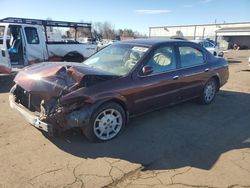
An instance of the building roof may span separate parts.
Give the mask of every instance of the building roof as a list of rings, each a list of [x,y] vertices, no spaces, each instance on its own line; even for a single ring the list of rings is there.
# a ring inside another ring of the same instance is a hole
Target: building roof
[[[228,27],[222,28],[216,31],[217,33],[220,32],[250,32],[250,26],[248,27]]]
[[[219,23],[203,24],[193,24],[187,25],[189,24],[185,25],[175,25],[165,26],[167,25],[163,26],[153,26],[148,28],[163,28],[167,27],[165,28],[180,27],[188,27],[203,26],[211,26],[216,25],[223,26],[237,24],[249,24],[250,26],[250,22],[232,22],[230,23]]]
[[[225,27],[215,31],[218,37],[219,36],[250,36],[250,26],[246,27]]]

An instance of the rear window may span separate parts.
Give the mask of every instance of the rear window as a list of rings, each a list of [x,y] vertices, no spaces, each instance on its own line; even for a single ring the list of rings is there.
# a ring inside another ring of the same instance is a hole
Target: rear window
[[[25,30],[25,32],[28,44],[39,44],[39,39],[37,31],[37,29],[33,27],[26,27]]]
[[[192,47],[186,46],[183,46],[179,47],[179,49],[181,62],[181,66],[184,67],[190,67],[203,64],[204,62],[204,57],[202,52],[198,49]]]

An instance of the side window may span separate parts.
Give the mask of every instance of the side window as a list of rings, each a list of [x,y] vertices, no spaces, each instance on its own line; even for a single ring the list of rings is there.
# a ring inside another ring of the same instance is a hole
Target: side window
[[[203,53],[199,50],[192,47],[186,46],[183,46],[179,47],[179,49],[181,62],[181,66],[184,67],[189,67],[203,64],[204,62],[204,58]]]
[[[0,26],[0,44],[3,44],[3,40],[5,28],[5,26]]]
[[[215,46],[210,42],[207,41],[199,43],[200,44],[204,47],[206,48],[213,47]]]
[[[152,71],[151,75],[156,74],[162,73],[165,72],[176,69],[176,61],[174,52],[174,48],[169,46],[165,47],[161,47],[156,50],[150,59],[146,64],[146,65],[152,67],[153,69],[153,73]]]
[[[206,48],[206,46],[204,42],[199,42],[199,44],[205,48]]]
[[[211,42],[207,42],[207,47],[211,47],[210,48],[214,47],[214,46]]]
[[[37,31],[37,29],[33,27],[25,27],[25,32],[28,44],[39,44],[39,39]]]

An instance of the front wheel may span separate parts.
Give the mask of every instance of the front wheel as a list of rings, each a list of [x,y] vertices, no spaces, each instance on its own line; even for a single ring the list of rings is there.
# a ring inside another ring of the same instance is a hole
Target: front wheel
[[[120,105],[116,103],[110,102],[111,103],[106,103],[100,106],[93,114],[91,118],[90,123],[83,128],[83,132],[87,139],[94,142],[101,141],[106,141],[110,140],[114,138],[122,131],[125,126],[126,119],[125,113],[123,109]]]
[[[199,100],[200,103],[203,104],[209,104],[214,100],[217,90],[218,86],[216,80],[213,78],[209,80],[204,87],[203,92]]]

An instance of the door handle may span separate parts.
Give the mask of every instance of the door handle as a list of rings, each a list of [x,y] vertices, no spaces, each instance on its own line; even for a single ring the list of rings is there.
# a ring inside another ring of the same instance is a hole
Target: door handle
[[[203,71],[206,72],[210,71],[209,70],[209,68],[207,68]]]
[[[175,80],[179,79],[179,76],[177,75],[173,77],[173,80]]]
[[[25,56],[26,54],[26,47],[24,45],[23,50],[25,51],[23,52]]]
[[[3,48],[1,51],[2,57],[5,57],[6,56],[5,51]]]

